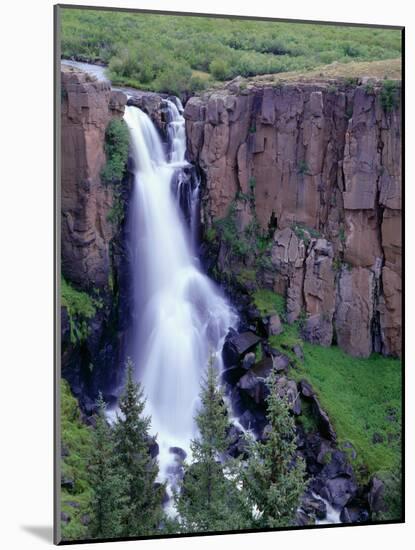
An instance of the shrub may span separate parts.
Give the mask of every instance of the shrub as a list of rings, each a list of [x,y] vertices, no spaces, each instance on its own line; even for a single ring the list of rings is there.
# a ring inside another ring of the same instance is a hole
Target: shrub
[[[229,65],[224,59],[214,59],[209,66],[209,71],[212,75],[212,76],[218,80],[225,80],[231,77],[231,73]]]
[[[384,80],[380,95],[380,99],[383,110],[388,113],[395,109],[398,105],[398,89],[395,82],[390,80]]]
[[[129,131],[124,121],[119,119],[112,119],[107,126],[105,137],[105,142],[106,164],[101,173],[101,177],[105,183],[110,184],[120,182],[124,176],[126,165],[128,159],[129,141]]]

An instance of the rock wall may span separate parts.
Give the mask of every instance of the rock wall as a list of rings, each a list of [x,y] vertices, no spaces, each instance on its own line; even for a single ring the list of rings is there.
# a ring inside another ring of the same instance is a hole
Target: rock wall
[[[344,82],[285,83],[278,85],[243,84],[237,78],[224,89],[191,98],[185,106],[189,157],[204,173],[205,185],[202,201],[202,220],[206,228],[228,215],[231,205],[236,210],[240,232],[253,220],[272,237],[271,268],[268,278],[271,287],[286,295],[289,321],[295,321],[303,311],[306,315],[304,334],[307,339],[325,345],[336,342],[347,352],[356,356],[367,356],[373,351],[400,356],[401,352],[401,120],[398,83],[394,95],[394,108],[386,111],[382,105],[383,83],[370,82],[353,86]]]
[[[71,319],[66,307],[61,307],[61,336],[62,376],[70,383],[71,389],[84,411],[91,412],[95,406],[97,395],[100,390],[108,402],[114,401],[114,392],[119,384],[123,370],[113,367],[122,365],[125,335],[129,317],[128,302],[128,284],[129,271],[125,264],[124,241],[125,223],[119,224],[110,221],[109,215],[115,200],[121,201],[125,208],[129,193],[129,179],[127,175],[117,191],[113,185],[106,185],[101,181],[100,174],[106,160],[104,148],[106,127],[113,117],[122,118],[127,97],[122,93],[112,91],[108,82],[95,80],[82,71],[65,68],[61,74],[61,265],[63,276],[74,289],[88,293],[98,305],[92,318],[72,319],[72,323],[83,323],[88,327],[83,338],[71,339]]]
[[[82,289],[101,288],[107,285],[110,271],[109,244],[117,229],[108,219],[108,214],[113,204],[113,189],[101,182],[100,173],[105,164],[105,155],[104,148],[106,128],[112,117],[122,117],[127,97],[123,93],[111,91],[110,84],[104,81],[95,81],[84,72],[67,69],[61,73],[61,208],[62,213],[61,244],[62,272],[65,277]]]

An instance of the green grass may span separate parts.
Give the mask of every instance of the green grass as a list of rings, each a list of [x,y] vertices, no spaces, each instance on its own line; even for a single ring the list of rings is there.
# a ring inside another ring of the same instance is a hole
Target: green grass
[[[393,472],[400,461],[401,429],[401,364],[399,360],[374,354],[368,359],[353,358],[344,353],[341,349],[335,346],[327,348],[303,342],[304,362],[291,372],[297,380],[304,378],[310,382],[317,393],[323,408],[327,411],[336,431],[340,445],[347,441],[352,444],[357,453],[356,463],[364,479],[375,473]],[[384,440],[380,443],[373,443],[373,434],[379,434]],[[392,416],[393,420],[389,420],[387,416]]]
[[[87,61],[100,61],[109,64],[109,74],[115,83],[146,89],[176,93],[180,91],[202,88],[215,80],[227,80],[239,75],[246,77],[264,74],[292,71],[305,71],[334,62],[344,63],[399,58],[401,53],[400,31],[380,29],[265,21],[239,20],[226,18],[190,17],[77,9],[62,8],[62,57],[72,57]]]
[[[89,320],[93,318],[97,308],[102,308],[102,303],[98,298],[94,298],[86,292],[77,290],[62,277],[61,280],[61,305],[67,308],[70,326],[70,337],[72,344],[84,341],[87,337],[89,333]]]
[[[285,313],[285,298],[281,295],[274,292],[270,290],[262,288],[254,292],[252,296],[255,305],[260,312],[264,316],[268,316],[272,315],[276,313],[282,317]]]
[[[62,511],[68,513],[71,519],[67,525],[62,524],[62,534],[64,539],[78,539],[86,536],[86,528],[80,521],[81,517],[89,512],[91,493],[91,488],[88,481],[87,460],[91,445],[91,430],[81,420],[80,412],[77,401],[71,393],[68,383],[62,379],[61,384],[61,433],[62,447],[66,456],[61,459],[62,478],[74,480],[74,490],[62,489],[61,496]]]

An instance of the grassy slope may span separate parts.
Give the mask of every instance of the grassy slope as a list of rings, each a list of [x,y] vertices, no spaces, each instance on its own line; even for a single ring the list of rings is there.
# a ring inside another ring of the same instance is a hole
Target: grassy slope
[[[356,466],[364,481],[374,473],[394,472],[398,468],[400,461],[401,429],[401,362],[397,359],[384,357],[375,353],[367,359],[354,358],[346,354],[336,346],[327,348],[302,341],[299,335],[299,322],[292,325],[284,324],[284,331],[279,335],[270,337],[269,341],[274,347],[283,348],[285,353],[295,360],[295,356],[289,348],[298,343],[302,345],[304,354],[304,362],[296,361],[297,367],[291,370],[290,375],[297,380],[304,378],[310,381],[318,396],[323,407],[328,413],[337,433],[340,447],[347,441],[352,444],[357,453]],[[281,297],[267,290],[262,290],[254,292],[254,301],[261,312],[271,314],[273,309],[281,312]],[[375,443],[373,438],[376,433],[383,441]],[[304,418],[304,422],[310,425],[309,419]],[[269,311],[264,311],[267,303]]]
[[[147,14],[122,13],[88,10],[62,9],[62,56],[109,63],[111,77],[116,83],[161,91],[175,91],[187,89],[196,89],[216,80],[223,81],[241,75],[246,77],[271,73],[284,73],[288,71],[309,71],[317,67],[335,62],[342,63],[392,59],[401,57],[400,31],[369,28],[344,27],[307,24],[194,17],[166,16]]]

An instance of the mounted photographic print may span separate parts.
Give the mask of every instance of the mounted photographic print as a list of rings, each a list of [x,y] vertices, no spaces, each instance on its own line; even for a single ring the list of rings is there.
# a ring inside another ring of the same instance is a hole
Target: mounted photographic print
[[[264,19],[202,15],[60,5],[55,7],[56,284],[55,543],[68,543],[339,526],[403,521],[403,455],[402,205],[401,176],[403,122],[402,65],[404,28]]]

